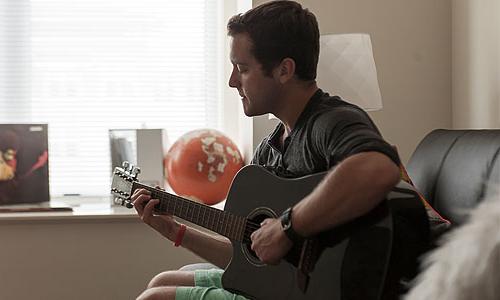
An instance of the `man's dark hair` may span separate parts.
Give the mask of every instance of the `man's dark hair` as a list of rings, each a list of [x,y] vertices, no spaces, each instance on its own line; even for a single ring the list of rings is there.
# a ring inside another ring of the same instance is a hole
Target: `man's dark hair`
[[[306,81],[315,80],[319,53],[319,33],[318,24],[314,15],[306,9],[303,9],[301,5],[292,1],[274,1],[265,3],[250,10],[243,14],[239,14],[232,17],[229,21],[227,27],[228,35],[233,36],[243,33],[247,33],[252,41],[252,47],[251,52],[254,56],[262,65],[265,74],[270,75],[273,68],[280,64],[283,59],[290,58],[294,60],[296,65],[295,73],[299,79]]]

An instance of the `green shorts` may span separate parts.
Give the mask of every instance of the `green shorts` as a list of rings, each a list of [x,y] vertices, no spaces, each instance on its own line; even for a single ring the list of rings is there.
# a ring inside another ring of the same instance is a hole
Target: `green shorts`
[[[230,292],[223,289],[221,279],[224,271],[219,269],[212,269],[208,270],[196,270],[194,275],[195,283],[195,287],[177,287],[175,300],[248,300],[247,298]]]

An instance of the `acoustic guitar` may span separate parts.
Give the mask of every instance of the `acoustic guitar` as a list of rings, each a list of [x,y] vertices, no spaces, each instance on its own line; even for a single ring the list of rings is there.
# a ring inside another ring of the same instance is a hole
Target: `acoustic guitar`
[[[140,183],[137,178],[140,170],[126,163],[122,168],[114,168],[111,191],[116,203],[133,208],[130,198],[134,190],[141,188],[149,190],[153,199],[159,199],[160,203],[155,206],[154,213],[173,215],[226,237],[231,241],[233,248],[233,256],[222,277],[222,283],[224,288],[252,299],[274,300],[303,299],[365,300],[380,299],[391,251],[392,237],[392,219],[389,207],[385,201],[369,213],[349,223],[307,239],[302,243],[293,246],[285,258],[277,265],[267,265],[261,262],[250,247],[251,243],[250,236],[264,219],[278,217],[284,210],[298,202],[311,192],[327,173],[321,173],[294,179],[280,178],[262,166],[250,165],[242,168],[234,178],[227,196],[224,211]]]

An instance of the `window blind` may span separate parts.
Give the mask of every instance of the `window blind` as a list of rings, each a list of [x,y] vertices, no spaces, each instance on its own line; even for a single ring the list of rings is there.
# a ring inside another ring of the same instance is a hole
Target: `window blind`
[[[49,123],[49,166],[51,194],[109,195],[110,176],[109,129],[154,128],[166,129],[170,142],[189,130],[207,127],[218,128],[220,124],[221,66],[219,23],[221,15],[219,0],[187,0],[179,1],[157,0],[1,0],[3,9],[0,13],[0,24],[6,29],[0,32],[0,93],[0,123]]]

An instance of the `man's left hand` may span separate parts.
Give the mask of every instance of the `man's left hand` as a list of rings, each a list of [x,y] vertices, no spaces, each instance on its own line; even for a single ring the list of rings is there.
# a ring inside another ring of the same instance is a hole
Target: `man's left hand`
[[[282,227],[280,219],[268,218],[261,223],[261,228],[252,233],[251,237],[252,243],[251,248],[263,263],[275,265],[279,263],[281,259],[285,256],[292,247],[292,243],[285,234]]]

